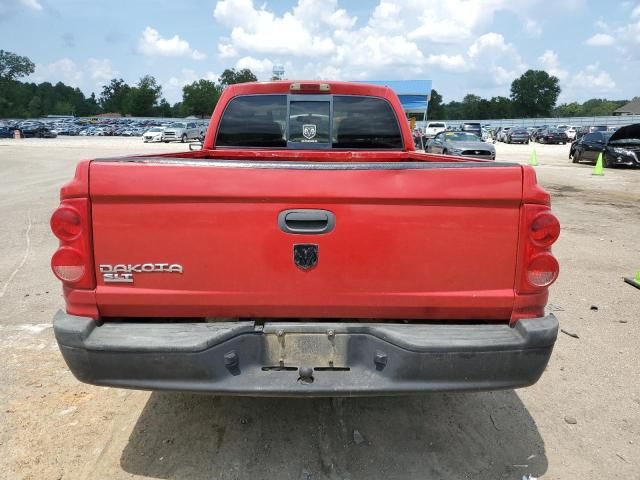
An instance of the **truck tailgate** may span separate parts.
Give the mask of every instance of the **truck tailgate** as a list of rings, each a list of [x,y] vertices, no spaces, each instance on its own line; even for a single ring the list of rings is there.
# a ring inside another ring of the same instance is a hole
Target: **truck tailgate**
[[[522,184],[522,167],[510,164],[405,162],[401,163],[334,163],[214,161],[184,161],[177,158],[138,159],[92,161],[89,174],[95,263],[97,279],[96,298],[101,316],[353,318],[462,319],[508,320],[512,310]],[[284,232],[278,221],[279,213],[291,209],[320,209],[334,214],[335,227],[325,234],[300,234]],[[317,265],[304,270],[294,263],[294,244],[317,245]],[[108,272],[128,272],[128,283],[106,281]],[[165,265],[179,265],[172,272]]]

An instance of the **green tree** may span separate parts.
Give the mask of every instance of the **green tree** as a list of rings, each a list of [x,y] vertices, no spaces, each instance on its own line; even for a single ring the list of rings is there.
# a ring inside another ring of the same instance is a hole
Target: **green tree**
[[[513,118],[513,105],[510,99],[506,97],[500,96],[490,98],[488,105],[488,114],[485,118],[501,119],[504,118]]]
[[[173,117],[173,111],[171,106],[166,99],[162,98],[154,109],[154,116],[167,117]]]
[[[35,72],[35,65],[28,57],[15,54],[4,50],[0,50],[0,81],[11,81],[21,77],[27,76]]]
[[[465,119],[478,119],[482,118],[481,111],[481,103],[482,99],[480,96],[472,94],[468,94],[463,98],[462,105],[462,114]]]
[[[183,87],[183,96],[182,109],[185,115],[196,115],[202,118],[206,116],[210,116],[219,98],[221,92],[219,87],[213,82],[205,79],[201,79]]]
[[[582,105],[577,102],[570,102],[572,103],[567,103],[559,105],[553,110],[553,115],[559,117],[564,117],[583,116]]]
[[[40,117],[43,113],[42,105],[42,101],[39,96],[35,96],[29,101],[28,108],[29,116],[34,117]]]
[[[131,106],[130,113],[135,116],[152,116],[154,112],[154,107],[157,107],[162,93],[162,89],[155,78],[150,75],[145,75],[140,80],[136,86],[132,88],[131,95]]]
[[[612,115],[613,111],[627,103],[629,103],[626,100],[614,101],[603,99],[590,99],[582,104],[582,114],[585,116],[605,116]]]
[[[431,92],[429,103],[428,102],[427,116],[429,120],[437,120],[444,119],[443,97],[434,89]]]
[[[246,68],[236,71],[234,67],[230,69],[225,69],[219,78],[219,83],[221,87],[225,87],[232,84],[243,83],[257,81],[257,77],[255,75],[251,70]]]
[[[447,104],[444,107],[445,114],[444,117],[445,120],[458,120],[463,119],[464,115],[463,108],[463,103],[456,101],[452,101]]]
[[[81,116],[92,116],[100,113],[100,107],[95,95],[96,94],[92,92],[88,98],[84,98],[75,105],[75,111],[76,115]]]
[[[539,117],[550,116],[561,91],[558,78],[550,75],[546,72],[541,70],[528,70],[521,76],[513,81],[511,87],[511,96],[516,114],[526,117]]]
[[[108,84],[103,86],[99,101],[100,106],[105,113],[119,113],[123,114],[130,113],[131,87],[122,79],[112,79]]]

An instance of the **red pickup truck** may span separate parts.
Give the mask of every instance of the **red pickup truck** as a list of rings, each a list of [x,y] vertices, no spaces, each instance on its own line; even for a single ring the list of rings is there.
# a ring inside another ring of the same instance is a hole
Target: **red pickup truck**
[[[201,151],[81,161],[73,180],[61,189],[61,206],[52,214],[51,227],[61,244],[50,261],[55,275],[62,281],[66,308],[54,317],[54,332],[67,365],[79,380],[93,384],[142,389],[211,392],[216,394],[311,396],[400,394],[440,390],[483,390],[521,387],[535,383],[545,368],[557,336],[557,318],[544,312],[549,287],[556,279],[559,267],[550,250],[561,228],[550,210],[550,196],[537,185],[535,173],[529,166],[415,152],[410,131],[398,97],[388,88],[358,83],[281,81],[233,85],[225,89],[215,109]]]

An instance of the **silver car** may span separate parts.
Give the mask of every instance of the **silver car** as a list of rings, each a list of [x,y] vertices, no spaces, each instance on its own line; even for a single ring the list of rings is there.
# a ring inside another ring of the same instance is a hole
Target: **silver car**
[[[190,140],[196,140],[200,138],[202,130],[195,122],[174,122],[165,128],[162,139],[165,143],[169,143],[171,141],[179,141],[184,143]]]
[[[466,156],[490,160],[495,160],[495,148],[493,145],[481,140],[477,135],[467,132],[456,131],[454,132],[442,132],[436,135],[426,146],[426,152],[448,155],[462,156]]]

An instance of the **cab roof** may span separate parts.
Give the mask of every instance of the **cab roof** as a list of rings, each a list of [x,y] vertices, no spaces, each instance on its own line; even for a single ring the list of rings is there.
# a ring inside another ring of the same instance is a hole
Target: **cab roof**
[[[329,86],[329,91],[319,91],[315,93],[323,94],[358,95],[373,96],[387,98],[396,94],[389,87],[357,82],[332,81],[318,80],[281,80],[279,81],[252,82],[229,85],[225,90],[230,90],[231,95],[266,94],[296,94],[301,92],[291,90],[291,84],[299,84],[304,86],[311,85],[320,87],[321,84]],[[302,94],[309,94],[315,92],[306,91]]]

